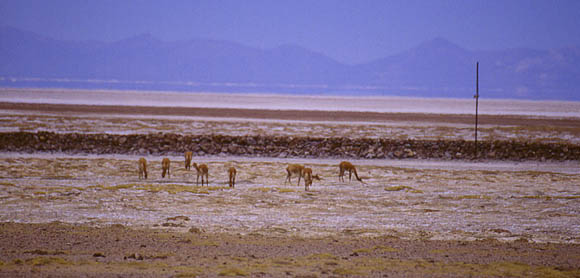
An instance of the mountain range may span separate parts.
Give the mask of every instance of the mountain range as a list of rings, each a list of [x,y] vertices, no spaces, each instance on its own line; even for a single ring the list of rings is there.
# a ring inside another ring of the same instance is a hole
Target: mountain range
[[[356,65],[342,63],[320,53],[295,45],[284,45],[270,49],[255,48],[233,42],[201,39],[167,42],[146,34],[114,42],[57,40],[35,33],[5,26],[0,28],[0,87],[42,87],[197,91],[294,93],[299,94],[386,95],[425,97],[472,97],[475,92],[476,62],[479,62],[479,88],[481,97],[543,100],[580,100],[580,46],[546,50],[525,49],[483,50],[468,50],[442,38],[433,39],[398,54]]]

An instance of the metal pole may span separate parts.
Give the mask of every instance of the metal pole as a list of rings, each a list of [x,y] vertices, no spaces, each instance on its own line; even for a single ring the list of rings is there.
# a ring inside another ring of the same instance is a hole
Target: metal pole
[[[474,97],[476,100],[475,122],[475,157],[477,160],[478,154],[477,133],[478,123],[478,101],[479,97],[478,74],[479,62],[476,62],[476,93]]]

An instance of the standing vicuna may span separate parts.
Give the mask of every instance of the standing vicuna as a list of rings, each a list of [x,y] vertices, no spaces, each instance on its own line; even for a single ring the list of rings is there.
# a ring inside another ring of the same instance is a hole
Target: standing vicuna
[[[206,164],[202,164],[198,165],[197,163],[193,163],[192,166],[196,169],[197,173],[196,185],[200,184],[199,183],[199,177],[201,176],[202,181],[202,185],[203,187],[204,180],[204,176],[205,178],[206,185],[208,185],[208,167]]]
[[[190,170],[191,169],[192,153],[191,151],[187,151],[186,153],[185,151],[185,168],[186,170]]]
[[[147,162],[145,158],[141,158],[138,160],[139,178],[139,179],[143,179],[141,178],[147,179]]]
[[[229,185],[231,188],[235,187],[236,171],[237,173],[236,168],[232,167],[231,166],[228,170],[229,178]]]
[[[167,173],[168,178],[170,178],[170,162],[169,158],[163,158],[162,163],[162,178],[164,178]]]
[[[351,181],[352,174],[353,172],[356,178],[356,179],[362,183],[364,183],[361,178],[360,179],[358,175],[355,166],[349,162],[345,161],[344,161],[339,164],[339,181],[345,182],[344,181],[344,177],[345,171],[348,171],[349,173],[349,181]]]

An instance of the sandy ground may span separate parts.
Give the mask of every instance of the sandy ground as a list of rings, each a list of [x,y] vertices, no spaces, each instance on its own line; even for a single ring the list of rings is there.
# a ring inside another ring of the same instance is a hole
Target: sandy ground
[[[0,159],[0,277],[50,276],[141,277],[206,277],[229,276],[274,277],[336,277],[349,276],[372,277],[580,277],[579,172],[573,162],[507,165],[503,162],[468,163],[464,162],[410,161],[395,162],[355,161],[367,184],[340,182],[336,179],[336,161],[313,160],[247,159],[228,157],[195,158],[211,165],[210,188],[194,186],[195,175],[182,169],[180,158],[172,157],[178,164],[171,180],[158,178],[160,157],[150,157],[152,178],[146,181],[136,179],[136,157],[112,156],[66,156],[50,154],[8,154]],[[472,124],[472,116],[410,113],[338,112],[250,109],[102,106],[1,103],[3,129],[52,130],[67,132],[66,127],[93,116],[79,132],[89,132],[108,123],[108,128],[122,132],[124,128],[145,124],[148,128],[132,132],[169,131],[161,128],[167,122],[145,122],[135,115],[151,117],[177,117],[185,123],[168,130],[177,133],[202,122],[204,133],[235,131],[219,122],[239,122],[249,119],[275,122],[262,128],[265,132],[292,122],[296,128],[281,129],[280,134],[290,136],[306,131],[315,133],[336,127],[311,122],[339,122],[345,127],[338,132],[364,133],[367,123],[397,123],[402,134],[411,137],[431,132],[427,129],[410,132],[408,126],[451,126],[453,130]],[[508,131],[506,137],[520,138],[535,129],[540,139],[553,131],[553,138],[574,142],[578,140],[578,118],[488,115],[481,120],[489,126],[519,127]],[[304,192],[303,188],[284,184],[284,167],[289,161],[308,164],[326,179],[315,183],[313,192]],[[236,189],[225,188],[225,167],[232,164],[241,169]]]

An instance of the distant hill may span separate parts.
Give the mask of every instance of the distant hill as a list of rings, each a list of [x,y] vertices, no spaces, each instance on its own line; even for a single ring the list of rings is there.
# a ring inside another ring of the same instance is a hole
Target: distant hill
[[[285,45],[271,49],[259,49],[232,42],[212,40],[195,40],[168,42],[161,41],[149,35],[141,35],[110,43],[91,41],[61,41],[9,27],[0,27],[0,87],[45,87],[166,90],[249,92],[275,92],[309,94],[388,95],[431,97],[471,97],[475,90],[475,62],[480,61],[480,93],[482,97],[532,99],[580,100],[580,47],[547,50],[515,49],[487,51],[474,51],[465,49],[442,38],[431,40],[401,53],[366,63],[355,65],[343,64],[324,55],[295,45]]]

